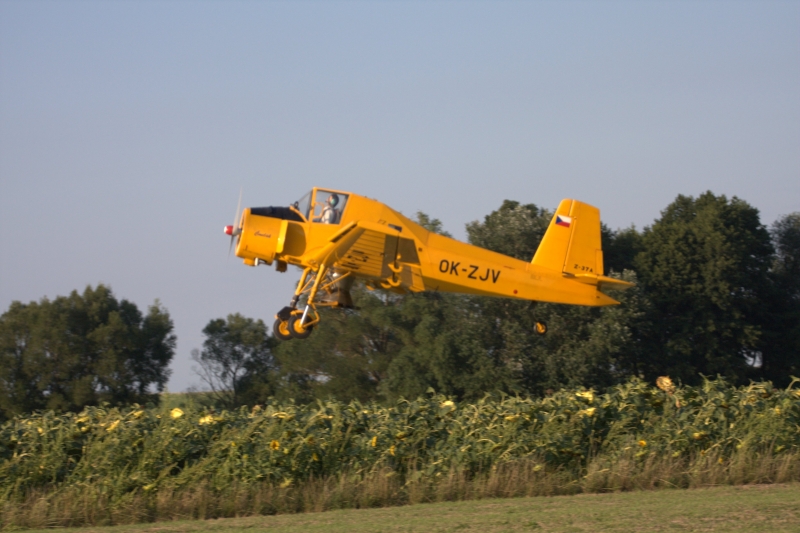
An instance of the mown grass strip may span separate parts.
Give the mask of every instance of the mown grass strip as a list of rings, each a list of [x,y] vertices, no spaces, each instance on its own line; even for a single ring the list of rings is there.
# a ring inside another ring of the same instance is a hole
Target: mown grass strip
[[[550,497],[501,499],[427,504],[399,507],[197,521],[159,522],[154,524],[59,530],[65,532],[98,533],[246,532],[263,531],[294,533],[455,532],[611,532],[713,531],[718,532],[797,532],[800,528],[800,483],[779,485],[758,485],[681,490],[666,490]],[[43,533],[53,530],[35,530]]]

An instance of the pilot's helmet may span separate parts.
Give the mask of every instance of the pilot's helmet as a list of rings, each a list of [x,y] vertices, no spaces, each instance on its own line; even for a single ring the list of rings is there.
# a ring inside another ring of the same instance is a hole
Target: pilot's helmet
[[[332,208],[337,206],[339,202],[339,198],[337,194],[334,193],[329,196],[328,201]]]

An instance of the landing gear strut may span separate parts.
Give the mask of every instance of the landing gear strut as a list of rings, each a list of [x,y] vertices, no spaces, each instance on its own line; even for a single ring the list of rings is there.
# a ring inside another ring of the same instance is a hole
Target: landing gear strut
[[[321,265],[316,272],[307,267],[304,271],[289,306],[283,308],[276,315],[276,320],[273,327],[274,336],[279,340],[306,339],[321,319],[317,308],[324,307],[337,307],[352,308],[353,306],[349,291],[353,281],[349,272],[342,273]],[[304,294],[306,298],[306,305],[298,309],[298,303]]]

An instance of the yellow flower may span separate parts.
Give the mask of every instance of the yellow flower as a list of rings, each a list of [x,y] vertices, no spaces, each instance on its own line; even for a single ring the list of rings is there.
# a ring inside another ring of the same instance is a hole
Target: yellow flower
[[[177,419],[183,416],[184,412],[179,408],[173,408],[170,413],[171,418],[173,419]]]
[[[782,412],[780,407],[776,407],[775,406],[774,411],[776,415],[780,415],[781,413]]]
[[[370,442],[372,447],[376,447],[377,445],[378,437],[374,435]]]
[[[42,435],[44,432],[44,430],[40,427],[38,427],[37,430],[40,435]]]
[[[110,432],[115,430],[118,426],[120,422],[121,421],[117,420],[113,422],[106,428],[106,431]]]
[[[450,400],[446,400],[440,404],[440,408],[447,409],[453,409],[456,407],[455,406],[454,402]]]
[[[138,410],[132,413],[133,418],[138,419],[142,417],[144,413],[144,411],[142,410]]]
[[[390,455],[394,456],[395,454],[395,447],[393,444],[389,449],[389,451]]]
[[[272,450],[276,450],[280,449],[280,446],[279,441],[276,440],[272,440],[270,443],[270,447]]]
[[[704,433],[700,432],[697,432],[693,433],[693,439],[696,440],[700,440],[704,437]]]
[[[215,422],[215,418],[211,415],[207,415],[205,416],[200,418],[198,422],[198,424],[203,425],[211,424]]]
[[[595,415],[596,409],[595,407],[591,407],[580,411],[578,413],[579,416],[586,416],[591,417]]]
[[[582,391],[576,393],[576,396],[585,400],[589,403],[593,402],[594,397],[592,391]]]
[[[643,440],[639,440],[638,443],[639,446],[642,447],[646,447],[647,445],[647,441]]]
[[[658,388],[668,393],[668,394],[672,394],[675,392],[676,388],[674,384],[670,378],[666,376],[661,376],[656,379],[656,384]]]

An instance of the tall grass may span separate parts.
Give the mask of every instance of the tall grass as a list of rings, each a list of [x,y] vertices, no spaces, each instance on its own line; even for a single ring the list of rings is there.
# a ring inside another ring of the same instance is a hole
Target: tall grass
[[[593,391],[563,391],[545,399],[489,398],[475,404],[458,405],[442,397],[423,398],[386,408],[373,404],[325,402],[310,406],[268,405],[258,409],[216,413],[205,407],[142,409],[90,408],[79,414],[38,413],[0,426],[0,525],[6,528],[128,523],[168,519],[224,517],[481,498],[732,484],[800,481],[800,394],[792,389],[776,390],[768,382],[735,389],[719,380],[696,387],[659,390],[637,380],[599,394]]]

